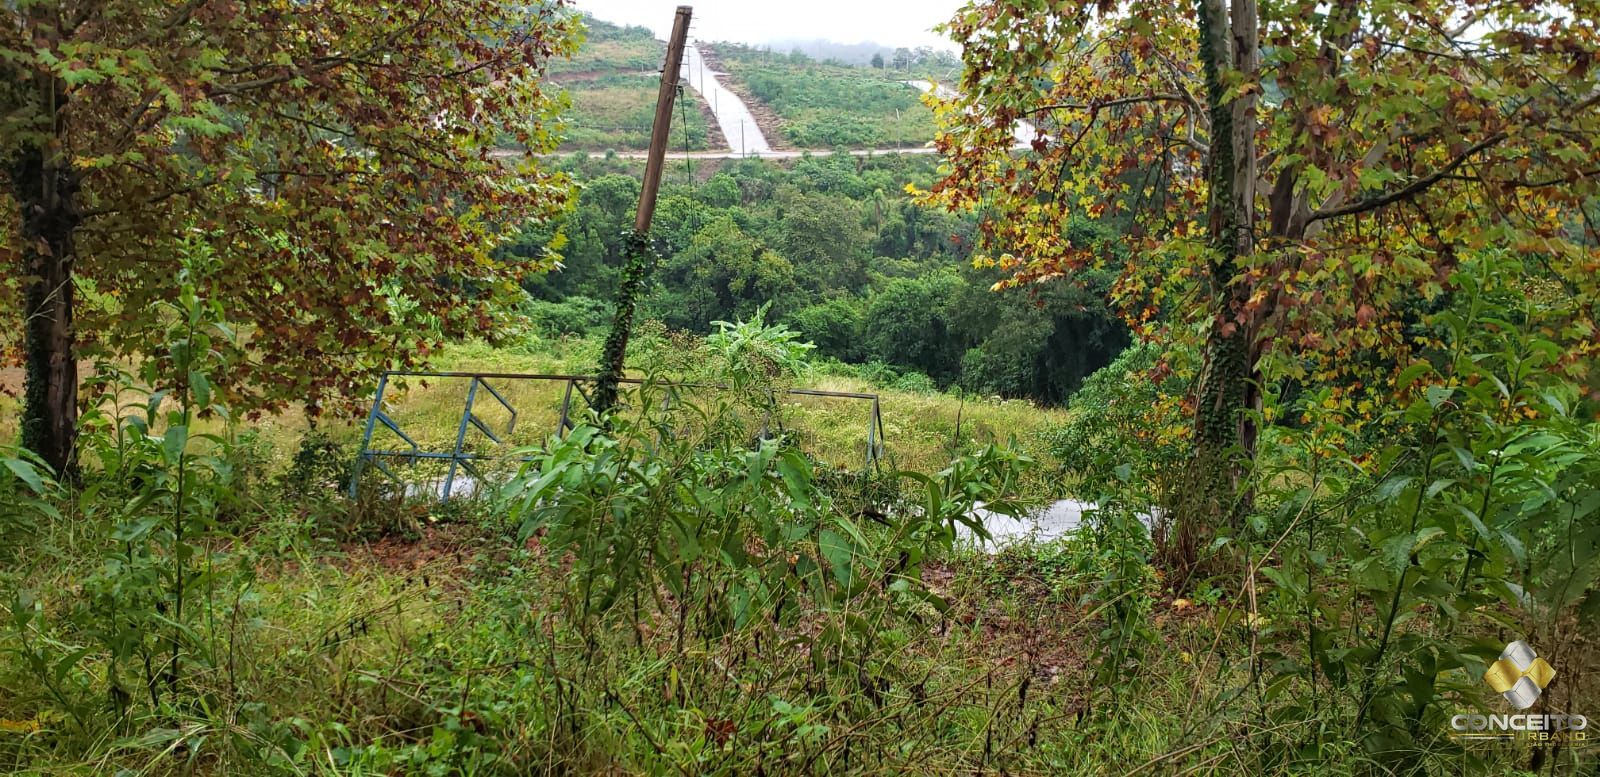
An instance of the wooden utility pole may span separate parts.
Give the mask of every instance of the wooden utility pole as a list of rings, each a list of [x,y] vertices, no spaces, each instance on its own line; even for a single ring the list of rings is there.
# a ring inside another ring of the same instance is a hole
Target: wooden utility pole
[[[683,54],[692,11],[691,6],[679,6],[668,45],[667,56],[661,77],[647,162],[635,224],[635,231],[642,234],[649,232],[651,225],[668,144],[674,101],[678,91]]]
[[[630,337],[636,305],[655,262],[649,235],[667,150],[674,102],[680,87],[680,72],[692,10],[690,6],[678,6],[661,78],[650,144],[634,229],[627,242],[627,261],[619,288],[612,329],[605,343],[592,407],[600,414],[608,413],[616,404],[619,383],[623,376],[627,344]]]

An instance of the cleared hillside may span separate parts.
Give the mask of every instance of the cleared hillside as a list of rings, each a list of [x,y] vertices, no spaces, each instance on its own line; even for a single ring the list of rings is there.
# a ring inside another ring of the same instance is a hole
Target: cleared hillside
[[[736,44],[718,43],[713,46],[701,45],[714,66],[727,73],[734,90],[770,109],[773,125],[766,128],[772,139],[796,148],[887,148],[920,146],[932,140],[935,128],[932,112],[921,100],[918,90],[904,83],[908,75],[896,70],[816,62],[799,53],[785,55]]]
[[[622,27],[588,17],[588,35],[575,56],[552,66],[553,80],[564,88],[571,107],[566,113],[560,151],[639,151],[648,147],[659,84],[659,69],[665,57],[665,44],[644,27]],[[699,151],[725,147],[704,101],[694,91],[686,90],[674,115],[671,149]]]

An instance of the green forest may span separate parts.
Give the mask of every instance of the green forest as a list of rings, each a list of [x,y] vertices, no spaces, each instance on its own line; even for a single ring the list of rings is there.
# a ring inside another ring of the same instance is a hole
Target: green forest
[[[804,41],[803,25],[772,22],[768,45],[696,39],[725,25],[717,9],[652,5],[619,25],[557,0],[18,0],[0,12],[0,774],[59,776],[1000,775],[1423,777],[1600,775],[1600,7],[1591,0],[1196,0],[1191,4],[982,0],[872,8],[878,42]],[[689,44],[719,76],[712,105],[671,65]],[[736,107],[769,143],[731,149],[714,112]],[[666,146],[650,146],[656,117],[671,117]],[[773,7],[777,21],[824,10]],[[945,44],[909,46],[932,26]]]
[[[955,392],[1061,406],[1087,375],[1108,363],[1129,342],[1128,329],[1103,301],[1111,277],[1085,278],[1085,283],[991,293],[1001,273],[971,268],[977,223],[972,218],[920,208],[903,195],[906,185],[931,186],[938,162],[929,156],[856,157],[837,155],[780,163],[759,160],[670,164],[651,231],[662,260],[653,277],[657,289],[645,300],[639,315],[675,330],[706,335],[718,321],[746,321],[765,309],[765,320],[784,325],[817,346],[812,360],[838,363],[832,369]],[[562,162],[562,169],[584,184],[570,215],[511,240],[502,250],[529,260],[559,250],[563,269],[523,281],[530,298],[523,311],[543,336],[599,335],[611,324],[610,307],[639,190],[642,164],[630,161],[581,157]],[[1087,222],[1074,226],[1078,239],[1113,242],[1114,227]],[[566,242],[560,249],[550,248],[550,236],[559,233]]]

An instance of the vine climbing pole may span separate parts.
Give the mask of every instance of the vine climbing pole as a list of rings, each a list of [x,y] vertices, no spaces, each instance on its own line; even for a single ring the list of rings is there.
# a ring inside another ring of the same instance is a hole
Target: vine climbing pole
[[[690,6],[678,6],[668,48],[666,61],[662,72],[647,161],[634,228],[626,243],[626,264],[618,291],[613,326],[605,342],[592,404],[597,413],[604,414],[616,405],[619,382],[623,376],[626,351],[638,299],[657,260],[650,241],[649,234],[665,160],[674,103],[680,88],[680,71],[692,10]]]

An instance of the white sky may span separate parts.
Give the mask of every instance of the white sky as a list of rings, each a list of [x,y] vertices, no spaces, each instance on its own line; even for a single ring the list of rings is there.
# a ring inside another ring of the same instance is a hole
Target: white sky
[[[680,0],[574,0],[575,7],[608,22],[647,26],[661,38],[667,38],[677,5],[684,4],[694,7],[690,39],[760,44],[776,40],[803,40],[820,39],[849,44],[869,41],[890,47],[932,46],[954,51],[956,45],[930,31],[933,26],[947,20],[964,4],[962,0]]]

